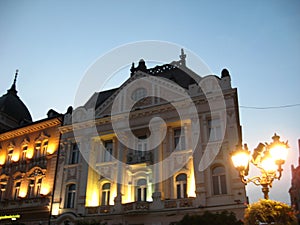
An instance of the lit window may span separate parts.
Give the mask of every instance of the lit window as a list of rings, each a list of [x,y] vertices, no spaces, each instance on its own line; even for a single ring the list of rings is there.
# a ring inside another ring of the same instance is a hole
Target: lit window
[[[146,201],[147,199],[147,183],[146,179],[139,179],[137,182],[136,192],[136,197],[137,201]]]
[[[77,164],[79,160],[79,144],[75,143],[73,143],[72,146],[70,154],[69,163],[70,164]]]
[[[35,159],[40,158],[41,154],[40,149],[41,151],[41,142],[37,142],[35,145],[35,158],[37,158]]]
[[[22,150],[21,161],[25,161],[26,159],[28,146],[26,145],[22,147]]]
[[[110,141],[105,141],[104,144],[105,149],[104,154],[104,162],[107,162],[112,161],[113,148],[113,144],[112,140],[108,140]]]
[[[42,180],[44,176],[44,175],[41,169],[40,168],[36,168],[29,176],[28,191],[27,193],[29,198],[38,197],[40,195],[40,191]]]
[[[133,92],[131,98],[133,99],[131,100],[137,101],[141,100],[141,99],[146,97],[147,93],[147,90],[144,88],[139,88],[137,89]]]
[[[216,118],[214,119],[212,119],[208,120],[208,132],[209,140],[212,141],[217,141],[221,140],[221,124],[220,119]]]
[[[29,180],[28,189],[28,197],[31,198],[35,197],[34,192],[35,185],[35,181],[36,180],[33,179]]]
[[[42,156],[46,156],[48,145],[48,141],[44,141],[43,143],[41,152]]]
[[[13,149],[9,149],[8,152],[7,159],[7,163],[11,163],[12,161]]]
[[[36,196],[39,196],[40,194],[41,188],[42,178],[39,178],[37,181],[36,187],[37,185],[36,190]]]
[[[75,204],[76,190],[76,186],[75,184],[71,184],[67,186],[66,191],[66,207],[64,208],[74,208]]]
[[[174,134],[173,132],[174,138],[174,149],[177,150],[184,150],[186,148],[185,137],[184,128],[177,128],[175,129],[174,130]]]
[[[213,168],[212,173],[213,191],[213,194],[216,195],[227,194],[226,177],[225,168],[223,166],[220,166]]]
[[[101,205],[109,205],[110,197],[110,187],[111,187],[110,183],[106,183],[102,185],[102,192],[101,201]]]
[[[183,198],[187,198],[187,175],[185,174],[180,174],[176,176],[176,187],[177,197],[178,199]]]

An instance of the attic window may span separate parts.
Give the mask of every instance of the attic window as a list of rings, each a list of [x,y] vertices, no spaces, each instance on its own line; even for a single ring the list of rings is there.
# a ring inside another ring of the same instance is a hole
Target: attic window
[[[133,99],[131,100],[138,101],[142,99],[142,98],[146,97],[147,93],[147,90],[144,88],[137,88],[132,94],[131,98]]]

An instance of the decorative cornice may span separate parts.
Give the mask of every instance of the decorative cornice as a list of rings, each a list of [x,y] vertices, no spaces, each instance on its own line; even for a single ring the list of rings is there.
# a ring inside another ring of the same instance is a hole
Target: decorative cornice
[[[54,118],[47,120],[38,122],[19,128],[5,132],[1,134],[0,135],[0,141],[2,141],[13,138],[19,136],[25,135],[31,133],[49,128],[51,127],[58,126],[61,124],[61,120],[58,118]]]
[[[168,102],[161,104],[157,105],[153,105],[147,106],[143,108],[135,109],[135,111],[131,111],[130,114],[130,118],[136,118],[143,117],[151,115],[166,112],[175,110],[174,109],[174,108],[170,102]],[[59,131],[63,134],[64,133],[72,132],[74,130],[78,130],[88,128],[94,126],[98,126],[111,123],[111,118],[110,116],[106,116],[102,118],[93,119],[64,126],[59,127]],[[194,104],[198,105],[207,104],[208,102],[204,95],[199,95],[201,96],[196,96],[192,98]],[[236,89],[232,88],[232,89],[224,91],[223,92],[224,99],[228,99],[229,98],[236,93]],[[119,116],[120,120],[122,118],[128,114],[117,114],[119,115],[114,115],[114,120],[118,119]],[[182,102],[181,107],[183,107],[187,104],[187,102],[183,100],[183,101],[176,102],[177,104]]]

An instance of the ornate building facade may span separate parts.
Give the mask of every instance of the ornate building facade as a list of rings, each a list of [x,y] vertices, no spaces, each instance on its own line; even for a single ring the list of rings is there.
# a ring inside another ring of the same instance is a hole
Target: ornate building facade
[[[120,224],[166,225],[174,224],[186,214],[198,214],[208,210],[213,212],[225,210],[233,211],[241,219],[247,200],[244,184],[240,182],[238,175],[231,163],[230,153],[242,140],[238,106],[237,89],[231,87],[231,77],[225,68],[220,77],[212,75],[200,77],[186,66],[185,56],[183,51],[178,61],[148,69],[142,59],[137,66],[132,65],[130,78],[118,88],[96,93],[84,105],[73,110],[70,108],[64,116],[64,123],[59,129],[61,133],[59,156],[51,216],[51,224],[74,224],[78,221],[96,220],[101,224],[113,225]]]
[[[60,134],[58,128],[62,122],[62,116],[53,110],[49,110],[47,118],[34,122],[32,122],[30,113],[25,105],[17,95],[16,86],[16,76],[14,82],[7,93],[0,98],[1,131],[0,136],[0,224],[6,224],[13,220],[17,220],[22,223],[29,224],[48,224],[52,205],[53,187],[56,174],[56,165]]]

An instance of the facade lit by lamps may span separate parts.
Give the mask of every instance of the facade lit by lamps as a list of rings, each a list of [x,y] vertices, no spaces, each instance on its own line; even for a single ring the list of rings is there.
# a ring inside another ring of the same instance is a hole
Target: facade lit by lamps
[[[286,160],[288,151],[287,150],[289,147],[287,142],[280,141],[280,137],[275,133],[272,138],[273,142],[269,144],[267,143],[263,144],[259,143],[258,147],[254,150],[253,154],[249,151],[246,143],[242,149],[242,146],[238,146],[236,150],[231,153],[231,158],[234,166],[238,171],[242,182],[246,184],[251,182],[258,186],[262,186],[262,191],[264,194],[264,198],[267,199],[269,198],[269,190],[272,186],[273,181],[276,179],[280,180],[283,171],[282,166]],[[259,169],[262,175],[246,178],[248,175],[250,163]]]

